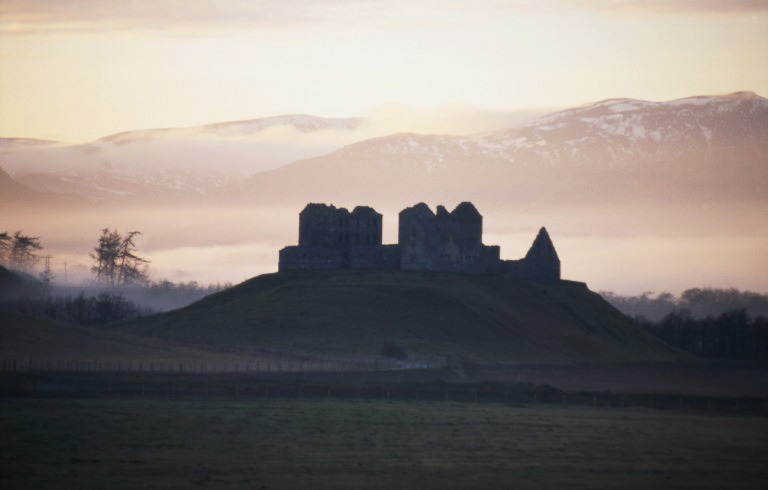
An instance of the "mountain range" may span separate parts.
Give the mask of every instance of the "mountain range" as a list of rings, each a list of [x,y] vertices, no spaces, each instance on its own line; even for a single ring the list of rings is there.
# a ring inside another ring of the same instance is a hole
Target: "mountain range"
[[[201,126],[130,131],[110,135],[88,143],[70,145],[53,141],[18,138],[0,138],[0,165],[20,183],[42,192],[61,192],[79,195],[94,203],[170,202],[196,200],[220,188],[224,188],[254,173],[287,164],[299,159],[320,155],[336,149],[339,145],[355,141],[367,133],[363,118],[327,118],[305,115],[288,115],[241,121],[220,123]]]
[[[93,202],[235,202],[297,205],[310,201],[409,203],[425,200],[478,200],[486,204],[557,205],[586,202],[595,203],[670,201],[708,203],[724,200],[764,200],[768,193],[768,100],[748,91],[726,95],[692,97],[665,102],[653,102],[633,99],[611,99],[549,114],[516,128],[477,135],[434,135],[400,133],[338,144],[359,134],[366,121],[360,118],[325,118],[303,115],[284,116],[187,128],[134,131],[109,136],[84,145],[65,145],[39,140],[7,139],[0,142],[1,165],[16,181],[37,192],[71,193]]]
[[[541,205],[595,202],[674,200],[709,202],[720,199],[764,199],[768,194],[768,100],[751,93],[738,93],[725,96],[695,97],[662,103],[625,99],[608,100],[548,115],[522,127],[488,134],[464,136],[397,134],[355,143],[327,155],[295,163],[273,171],[257,174],[239,184],[241,195],[262,202],[274,202],[301,195],[306,200],[399,202],[470,199],[488,203]],[[228,196],[239,195],[228,189]]]

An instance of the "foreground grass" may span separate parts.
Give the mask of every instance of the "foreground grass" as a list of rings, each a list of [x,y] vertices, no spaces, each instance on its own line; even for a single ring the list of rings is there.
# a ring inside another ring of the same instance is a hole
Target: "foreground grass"
[[[494,404],[315,400],[267,400],[254,402],[6,399],[0,402],[0,486],[4,488],[390,488],[689,488],[764,488],[768,480],[768,419],[671,413],[653,410],[544,407],[513,407]]]

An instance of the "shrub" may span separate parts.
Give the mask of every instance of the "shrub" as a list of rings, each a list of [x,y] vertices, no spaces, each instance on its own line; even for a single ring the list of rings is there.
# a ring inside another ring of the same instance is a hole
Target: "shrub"
[[[406,351],[400,346],[394,343],[388,342],[383,345],[380,352],[381,356],[387,357],[404,360],[408,358]]]

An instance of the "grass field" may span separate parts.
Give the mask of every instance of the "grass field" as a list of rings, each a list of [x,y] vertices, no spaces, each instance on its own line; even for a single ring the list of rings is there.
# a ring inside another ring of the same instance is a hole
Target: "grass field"
[[[151,400],[56,400],[11,398],[0,400],[0,486],[4,488],[219,488],[291,489],[298,488],[570,488],[765,488],[768,484],[768,418],[700,414],[629,408],[562,407],[415,401],[327,400],[173,401]]]

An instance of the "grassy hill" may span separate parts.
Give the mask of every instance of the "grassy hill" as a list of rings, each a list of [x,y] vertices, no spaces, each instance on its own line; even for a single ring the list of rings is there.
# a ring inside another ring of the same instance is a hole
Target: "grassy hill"
[[[679,358],[681,354],[665,346],[629,321],[617,310],[583,284],[566,281],[544,284],[527,282],[499,275],[476,275],[397,271],[292,271],[258,276],[235,287],[207,297],[185,308],[141,319],[118,326],[121,331],[229,350],[260,348],[320,353],[327,355],[378,355],[386,343],[401,346],[409,355],[462,357],[485,362],[558,362],[668,360]]]
[[[75,360],[87,361],[155,360],[164,362],[177,360],[226,361],[245,360],[243,356],[229,355],[183,346],[176,343],[154,338],[145,338],[120,332],[114,332],[99,328],[70,325],[0,309],[0,359],[33,359],[39,361]]]

